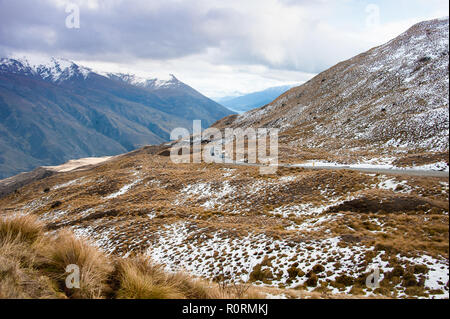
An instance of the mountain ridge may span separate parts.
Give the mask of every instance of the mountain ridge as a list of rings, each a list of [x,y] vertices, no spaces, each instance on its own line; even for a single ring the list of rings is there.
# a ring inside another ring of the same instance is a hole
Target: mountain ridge
[[[282,86],[270,87],[263,90],[237,96],[231,97],[226,97],[215,99],[217,102],[234,111],[241,113],[248,111],[252,109],[266,105],[291,88],[296,85],[284,85]]]
[[[421,22],[413,26],[404,33],[387,43],[339,63],[300,86],[291,89],[267,105],[240,115],[232,115],[215,123],[214,127],[274,127],[280,129],[280,143],[292,160],[302,153],[318,153],[317,149],[324,152],[318,158],[335,160],[338,155],[352,161],[364,156],[371,157],[407,156],[411,153],[441,152],[448,153],[448,18]]]
[[[140,87],[116,77],[109,78],[67,60],[53,58],[46,64],[38,64],[12,59],[0,59],[0,147],[3,151],[0,155],[0,179],[40,166],[60,164],[74,158],[121,154],[148,144],[158,144],[168,140],[171,130],[176,127],[191,128],[193,119],[201,119],[206,126],[233,112],[204,96],[191,87],[172,77],[168,83],[159,82],[160,86]]]

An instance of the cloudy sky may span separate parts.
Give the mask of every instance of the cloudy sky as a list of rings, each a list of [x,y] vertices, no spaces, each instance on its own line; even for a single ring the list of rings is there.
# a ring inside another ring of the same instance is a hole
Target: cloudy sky
[[[418,21],[447,16],[449,8],[446,0],[314,0],[81,0],[0,0],[0,56],[55,56],[70,59],[98,70],[128,72],[151,77],[164,77],[171,73],[208,96],[216,97],[256,91],[272,86],[302,82],[333,65],[370,48],[388,41]],[[80,28],[67,28],[66,20],[73,24],[73,7],[69,4],[75,4],[79,7]]]

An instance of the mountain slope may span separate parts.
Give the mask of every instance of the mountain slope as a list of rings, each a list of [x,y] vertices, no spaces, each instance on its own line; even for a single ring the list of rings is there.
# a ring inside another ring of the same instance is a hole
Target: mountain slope
[[[448,95],[449,72],[448,67],[449,19],[438,19],[417,24],[401,35],[387,43],[340,63],[318,75],[306,83],[290,90],[268,105],[241,115],[228,117],[215,124],[216,127],[273,127],[280,128],[280,143],[286,157],[292,160],[311,158],[335,159],[338,155],[342,157],[362,157],[391,156],[437,152],[442,152],[448,156],[449,112]]]
[[[87,238],[113,258],[142,255],[172,272],[183,270],[189,274],[230,284],[242,282],[281,288],[277,295],[287,294],[292,288],[302,294],[314,291],[325,298],[342,293],[349,297],[374,295],[395,298],[427,297],[448,298],[448,230],[449,224],[448,177],[434,177],[376,174],[345,170],[308,170],[298,167],[280,167],[275,175],[261,175],[258,167],[238,165],[202,163],[175,163],[167,156],[159,156],[167,145],[147,147],[109,159],[97,165],[66,171],[60,171],[43,178],[36,173],[34,181],[0,198],[0,218],[24,215],[38,217],[51,234],[60,229],[72,230],[76,236]],[[365,281],[373,266],[378,267],[382,276],[381,289],[368,289]]]
[[[216,100],[229,109],[240,113],[248,111],[255,108],[263,106],[269,103],[288,90],[295,85],[287,85],[283,86],[272,87],[261,91],[251,93],[236,97],[224,98]]]
[[[202,95],[190,87],[173,77],[168,81],[159,81],[156,85],[144,87],[123,79],[124,75],[101,75],[69,61],[53,58],[45,64],[34,64],[24,60],[0,59],[0,150],[0,179],[42,165],[53,165],[62,163],[70,159],[93,156],[112,155],[129,151],[142,145],[160,143],[169,139],[170,131],[176,127],[192,127],[192,119],[201,119],[206,126],[232,112]]]

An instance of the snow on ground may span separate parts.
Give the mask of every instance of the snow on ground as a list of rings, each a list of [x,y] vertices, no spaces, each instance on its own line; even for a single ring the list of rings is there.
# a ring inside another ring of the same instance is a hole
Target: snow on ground
[[[200,206],[211,209],[221,205],[221,199],[225,197],[226,196],[233,194],[235,191],[234,187],[230,186],[228,181],[227,181],[223,183],[223,186],[220,191],[216,192],[215,191],[215,195]]]
[[[37,199],[34,200],[28,203],[21,207],[20,212],[20,213],[25,214],[32,213],[36,210],[48,204],[50,197],[51,196],[44,196],[44,197]]]
[[[440,171],[444,171],[449,172],[449,167],[447,163],[443,162],[438,162],[436,163],[424,165],[411,167],[413,168],[411,169],[425,170]]]
[[[116,244],[111,241],[111,237],[118,234],[120,232],[113,227],[109,229],[104,229],[100,232],[95,231],[96,225],[89,225],[87,226],[73,226],[72,230],[75,236],[84,238],[85,240],[89,240],[94,245],[100,248],[104,251],[109,254],[113,252],[116,248]]]
[[[63,188],[76,184],[80,185],[84,184],[88,182],[88,180],[85,180],[85,177],[80,177],[82,178],[79,178],[69,181],[65,183],[53,186],[52,189],[55,190]]]
[[[147,254],[152,260],[165,266],[167,271],[176,271],[183,270],[198,276],[213,278],[222,274],[229,275],[228,279],[233,282],[246,281],[255,266],[262,263],[261,270],[269,269],[273,275],[273,279],[267,282],[256,281],[255,284],[266,286],[278,286],[282,284],[291,288],[302,284],[307,280],[307,276],[290,278],[288,270],[294,265],[305,273],[311,271],[314,266],[320,263],[324,268],[325,278],[332,281],[341,275],[356,277],[363,273],[369,273],[375,268],[380,269],[380,282],[385,274],[393,269],[383,258],[385,251],[380,251],[364,266],[366,254],[372,252],[374,248],[355,243],[351,245],[341,245],[341,237],[334,237],[296,242],[280,239],[275,239],[264,234],[250,233],[246,236],[240,237],[232,235],[223,230],[211,231],[194,227],[187,222],[176,222],[163,228],[156,233],[157,240],[152,243],[148,249]],[[436,297],[448,297],[448,291],[444,290],[448,279],[448,260],[424,256],[416,258],[409,258],[398,255],[399,259],[410,265],[425,264],[429,267],[430,271],[427,275],[425,284],[428,289],[440,289],[447,292]],[[342,290],[329,286],[332,293],[350,292],[351,286]],[[372,294],[370,289],[362,289],[368,295]],[[404,288],[398,287],[398,291],[401,295]],[[193,240],[193,234],[199,235]]]
[[[436,298],[449,299],[449,291],[443,288],[449,281],[449,263],[448,259],[436,259],[430,256],[426,255],[421,256],[413,258],[404,257],[400,255],[396,255],[400,260],[407,261],[412,264],[425,265],[430,269],[427,275],[426,273],[425,287],[426,287],[432,290],[442,290],[443,294],[434,296]]]
[[[343,197],[329,199],[328,202],[322,205],[316,206],[310,203],[305,204],[293,205],[286,205],[278,207],[268,213],[272,214],[280,215],[284,218],[288,218],[291,213],[297,217],[312,216],[317,216],[321,214],[330,208],[341,204],[347,201],[355,199],[355,197],[353,196],[342,198]]]
[[[115,198],[128,192],[131,188],[143,180],[141,179],[137,179],[131,183],[123,186],[120,190],[105,197],[106,199],[110,199]]]
[[[170,225],[158,232],[159,241],[149,248],[148,254],[155,262],[163,264],[170,271],[185,270],[196,275],[212,278],[221,274],[223,268],[227,270],[232,274],[232,281],[245,280],[256,265],[262,262],[265,257],[273,258],[269,267],[277,278],[270,283],[271,286],[276,286],[281,283],[286,285],[289,278],[288,270],[294,263],[298,263],[298,268],[307,273],[317,262],[325,266],[325,272],[330,270],[333,274],[327,278],[333,279],[340,273],[350,274],[354,272],[356,264],[363,259],[367,248],[356,244],[351,247],[339,247],[340,239],[336,237],[305,242],[294,243],[283,240],[277,240],[262,234],[249,234],[244,237],[228,237],[224,231],[218,231],[203,237],[199,242],[191,243],[187,240],[189,234],[188,225],[182,222]],[[306,277],[293,279],[287,285],[293,287],[304,282]],[[339,260],[339,268],[335,264]],[[263,270],[269,266],[262,266]]]
[[[61,218],[69,212],[65,210],[58,210],[56,211],[49,211],[39,216],[39,220],[40,219],[44,221],[54,221],[59,219],[60,218]]]
[[[449,191],[449,183],[447,182],[442,182],[441,180],[440,184],[442,187],[442,193],[446,194],[444,193],[447,193],[448,195]]]
[[[328,214],[324,216],[314,217],[316,218],[310,218],[301,222],[300,224],[293,223],[291,226],[286,227],[286,230],[297,230],[305,232],[319,231],[323,228],[322,224],[326,222],[330,222],[336,220],[340,217],[344,216],[345,215],[339,213],[337,214]],[[327,228],[324,232],[324,233],[328,233],[330,232]]]
[[[225,177],[231,177],[236,174],[235,173],[236,169],[226,168],[222,168],[219,170],[224,171],[224,172],[222,176]]]
[[[444,162],[436,162],[436,163],[418,166],[402,167],[398,167],[392,164],[387,160],[374,159],[369,161],[355,164],[343,164],[335,162],[329,162],[318,160],[310,160],[303,163],[296,164],[292,164],[293,167],[328,167],[362,169],[385,169],[408,170],[413,170],[436,171],[444,171],[448,172],[449,168],[448,164]]]
[[[358,243],[344,245],[341,237],[327,237],[302,241],[294,241],[286,239],[276,239],[265,234],[249,232],[246,236],[239,236],[224,230],[213,230],[199,227],[194,223],[180,221],[164,226],[149,237],[147,235],[130,238],[112,225],[99,232],[95,228],[102,225],[74,226],[73,230],[77,236],[90,238],[98,246],[108,253],[113,253],[116,248],[115,240],[127,240],[130,244],[127,251],[120,254],[125,257],[144,244],[149,247],[146,253],[154,262],[164,265],[167,271],[178,271],[183,270],[194,275],[210,278],[225,274],[230,282],[247,282],[254,267],[262,264],[261,271],[270,270],[274,278],[264,282],[256,281],[255,285],[272,286],[276,287],[282,285],[291,288],[304,284],[307,276],[290,277],[289,269],[294,266],[306,274],[316,265],[321,264],[324,268],[319,277],[319,283],[326,279],[332,281],[343,274],[355,278],[376,268],[380,269],[380,282],[385,274],[393,269],[384,258],[385,252],[381,251],[367,261],[367,254],[373,254],[374,248]],[[431,290],[442,290],[443,294],[431,296],[439,298],[448,298],[448,291],[445,286],[448,280],[449,264],[445,258],[437,259],[425,255],[414,258],[399,255],[395,256],[405,265],[426,265],[430,270],[426,276],[425,287]],[[330,293],[349,293],[351,286],[340,290],[329,285]],[[407,297],[404,287],[399,286],[395,288],[401,297]],[[372,290],[363,288],[363,292],[368,296],[373,295]],[[152,213],[147,216],[151,219],[155,216]],[[309,287],[307,291],[313,291],[314,287]]]
[[[400,181],[398,181],[394,178],[388,178],[384,175],[379,176],[380,182],[377,186],[379,189],[390,190],[404,193],[408,193],[412,190],[410,186],[408,185],[406,180]]]
[[[288,299],[288,297],[284,294],[283,293],[281,294],[276,295],[268,293],[266,293],[266,299]]]
[[[297,176],[284,176],[279,178],[279,182],[284,183],[292,182],[296,180],[299,177]]]

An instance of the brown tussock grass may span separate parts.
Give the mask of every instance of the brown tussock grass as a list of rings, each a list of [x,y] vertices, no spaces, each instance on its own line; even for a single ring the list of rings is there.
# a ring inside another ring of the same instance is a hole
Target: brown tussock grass
[[[76,298],[101,298],[103,293],[106,289],[106,283],[109,274],[113,269],[112,265],[105,255],[100,251],[86,242],[73,236],[71,232],[64,230],[58,233],[57,239],[43,251],[46,262],[47,269],[52,278],[56,279],[61,287],[64,287],[65,279],[67,275],[65,270],[67,266],[73,264],[80,267],[80,289],[74,289],[73,295],[71,291],[66,291],[70,296]]]
[[[12,241],[23,242],[31,244],[35,242],[42,235],[43,231],[43,224],[37,220],[36,216],[30,215],[16,215],[18,216],[4,218],[0,224],[0,241],[7,243]]]
[[[69,231],[64,229],[52,235],[45,234],[43,224],[33,215],[19,215],[0,219],[0,298],[85,298],[166,299],[210,299],[233,298],[260,298],[264,296],[253,287],[240,285],[233,285],[227,286],[191,276],[182,272],[174,273],[165,272],[161,265],[154,264],[148,258],[142,255],[124,259],[106,255],[87,241],[76,237]],[[80,288],[66,288],[65,281],[68,275],[65,268],[72,263],[80,268]]]

